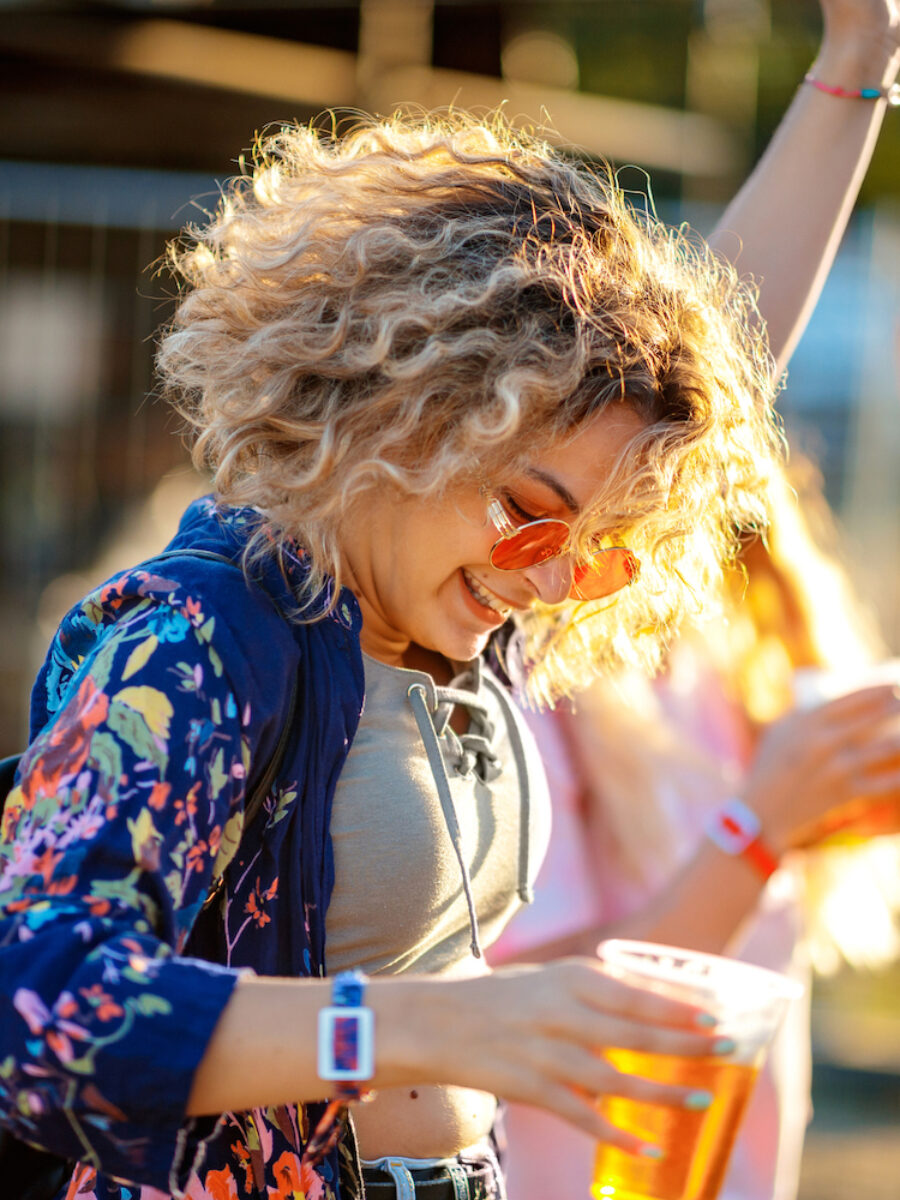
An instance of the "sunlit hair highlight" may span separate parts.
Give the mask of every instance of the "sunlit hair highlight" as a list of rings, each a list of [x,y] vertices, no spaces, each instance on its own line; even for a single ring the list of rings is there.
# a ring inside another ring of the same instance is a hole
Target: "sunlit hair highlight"
[[[252,550],[294,538],[310,555],[310,599],[338,572],[339,526],[356,501],[374,487],[429,497],[461,483],[500,485],[548,440],[564,437],[611,404],[630,403],[646,423],[575,532],[581,546],[599,533],[626,537],[643,561],[642,578],[609,609],[597,604],[531,611],[521,623],[520,653],[532,698],[543,702],[581,686],[598,667],[614,662],[652,663],[680,615],[713,595],[737,529],[761,525],[766,477],[781,443],[771,414],[772,372],[750,292],[697,239],[630,210],[610,173],[589,170],[496,118],[484,120],[455,114],[360,123],[340,137],[303,127],[281,128],[259,140],[247,172],[227,186],[215,217],[170,249],[170,263],[185,287],[172,325],[160,342],[158,361],[164,384],[195,431],[194,463],[212,470],[216,493],[226,503],[257,506],[269,525]]]

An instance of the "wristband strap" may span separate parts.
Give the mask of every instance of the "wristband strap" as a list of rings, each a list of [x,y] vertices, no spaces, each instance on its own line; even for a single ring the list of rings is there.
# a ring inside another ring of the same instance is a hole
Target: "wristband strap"
[[[332,1005],[320,1010],[318,1022],[318,1074],[321,1079],[335,1082],[335,1098],[329,1101],[306,1145],[300,1165],[301,1180],[305,1189],[312,1188],[312,1172],[336,1146],[344,1122],[348,1103],[370,1100],[375,1093],[360,1087],[358,1081],[371,1078],[374,1072],[374,1013],[363,1004],[366,978],[359,970],[340,972],[333,978]],[[304,1195],[313,1193],[304,1189]]]
[[[885,100],[889,106],[895,107],[900,105],[900,85],[895,83],[887,87],[864,87],[856,89],[848,89],[838,86],[828,84],[818,79],[810,73],[806,73],[804,81],[819,90],[834,97],[849,99],[859,99],[873,101],[881,99]]]
[[[363,1005],[367,978],[359,971],[345,971],[334,977],[332,989],[332,1006],[321,1009],[318,1020],[318,1074],[321,1079],[336,1082],[336,1095],[345,1102],[362,1099],[365,1091],[359,1087],[359,1081],[370,1079],[374,1073],[374,1017],[371,1009]]]
[[[730,798],[710,815],[705,825],[706,836],[728,855],[743,857],[764,880],[768,880],[780,865],[777,858],[761,837],[761,824],[758,815],[737,798]]]

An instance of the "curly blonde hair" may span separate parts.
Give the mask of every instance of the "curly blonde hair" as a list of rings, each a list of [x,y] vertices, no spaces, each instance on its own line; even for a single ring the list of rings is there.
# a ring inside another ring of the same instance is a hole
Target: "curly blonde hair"
[[[772,415],[773,373],[751,294],[698,240],[631,211],[610,173],[590,170],[494,117],[484,120],[458,114],[364,121],[341,136],[305,127],[279,128],[258,141],[250,169],[227,186],[215,217],[170,248],[169,262],[186,287],[157,356],[163,382],[195,431],[194,462],[212,471],[215,491],[224,503],[258,506],[277,545],[294,538],[310,555],[310,598],[340,573],[336,531],[353,500],[386,483],[408,494],[435,495],[451,483],[498,481],[520,468],[542,442],[564,437],[611,404],[628,403],[645,425],[574,532],[580,546],[599,534],[626,536],[643,562],[641,577],[610,609],[599,603],[534,609],[521,620],[520,639],[531,698],[547,702],[582,685],[598,667],[617,662],[653,663],[680,614],[716,594],[722,564],[733,552],[734,531],[763,523],[765,482],[781,441]]]

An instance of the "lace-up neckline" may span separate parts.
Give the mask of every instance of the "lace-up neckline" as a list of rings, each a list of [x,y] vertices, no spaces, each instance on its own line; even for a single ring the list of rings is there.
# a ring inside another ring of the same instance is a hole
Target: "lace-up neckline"
[[[334,858],[335,883],[328,910],[326,938],[329,971],[355,966],[370,974],[421,971],[429,973],[481,968],[483,949],[494,942],[515,911],[531,898],[529,883],[549,835],[549,798],[539,756],[523,717],[487,666],[477,662],[459,665],[456,676],[442,687],[424,670],[392,666],[365,655],[366,693],[362,719],[337,785],[329,822]]]
[[[443,738],[451,757],[455,757],[454,770],[463,777],[473,770],[486,783],[500,775],[501,767],[491,745],[495,730],[488,718],[488,709],[477,699],[483,679],[486,683],[490,676],[482,676],[480,660],[475,660],[446,687],[439,686],[426,674],[408,686],[407,693],[426,752],[438,792],[446,825],[459,863],[469,916],[471,935],[470,949],[475,958],[483,957],[469,869],[463,851],[460,830],[440,743]],[[510,711],[511,703],[503,688],[492,681],[492,687],[506,719],[520,784],[520,832],[518,893],[523,902],[530,903],[534,896],[529,883],[530,819],[530,793],[525,753],[515,720]],[[464,706],[470,715],[469,730],[461,736],[449,725],[455,705]],[[471,691],[460,686],[470,680],[474,686]]]

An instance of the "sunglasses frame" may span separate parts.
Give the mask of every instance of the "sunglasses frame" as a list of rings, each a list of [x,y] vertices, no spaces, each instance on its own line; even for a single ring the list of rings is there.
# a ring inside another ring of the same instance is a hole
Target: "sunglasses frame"
[[[489,492],[486,496],[488,517],[501,535],[491,548],[489,559],[492,566],[499,571],[511,572],[539,565],[554,558],[563,557],[570,553],[566,548],[570,541],[571,525],[561,518],[541,518],[518,525],[514,524],[502,502],[496,495]],[[616,594],[633,583],[640,571],[640,562],[627,546],[617,545],[598,549],[590,559],[578,564],[573,571],[572,584],[568,598],[576,600],[601,599]],[[563,538],[558,549],[521,567],[503,567],[494,562],[494,556],[497,549],[503,543],[526,531],[541,525],[551,525],[563,528]],[[587,597],[579,594],[579,566],[589,568],[592,562],[613,550],[625,552],[626,572],[630,575],[626,582],[615,588],[596,597]]]

